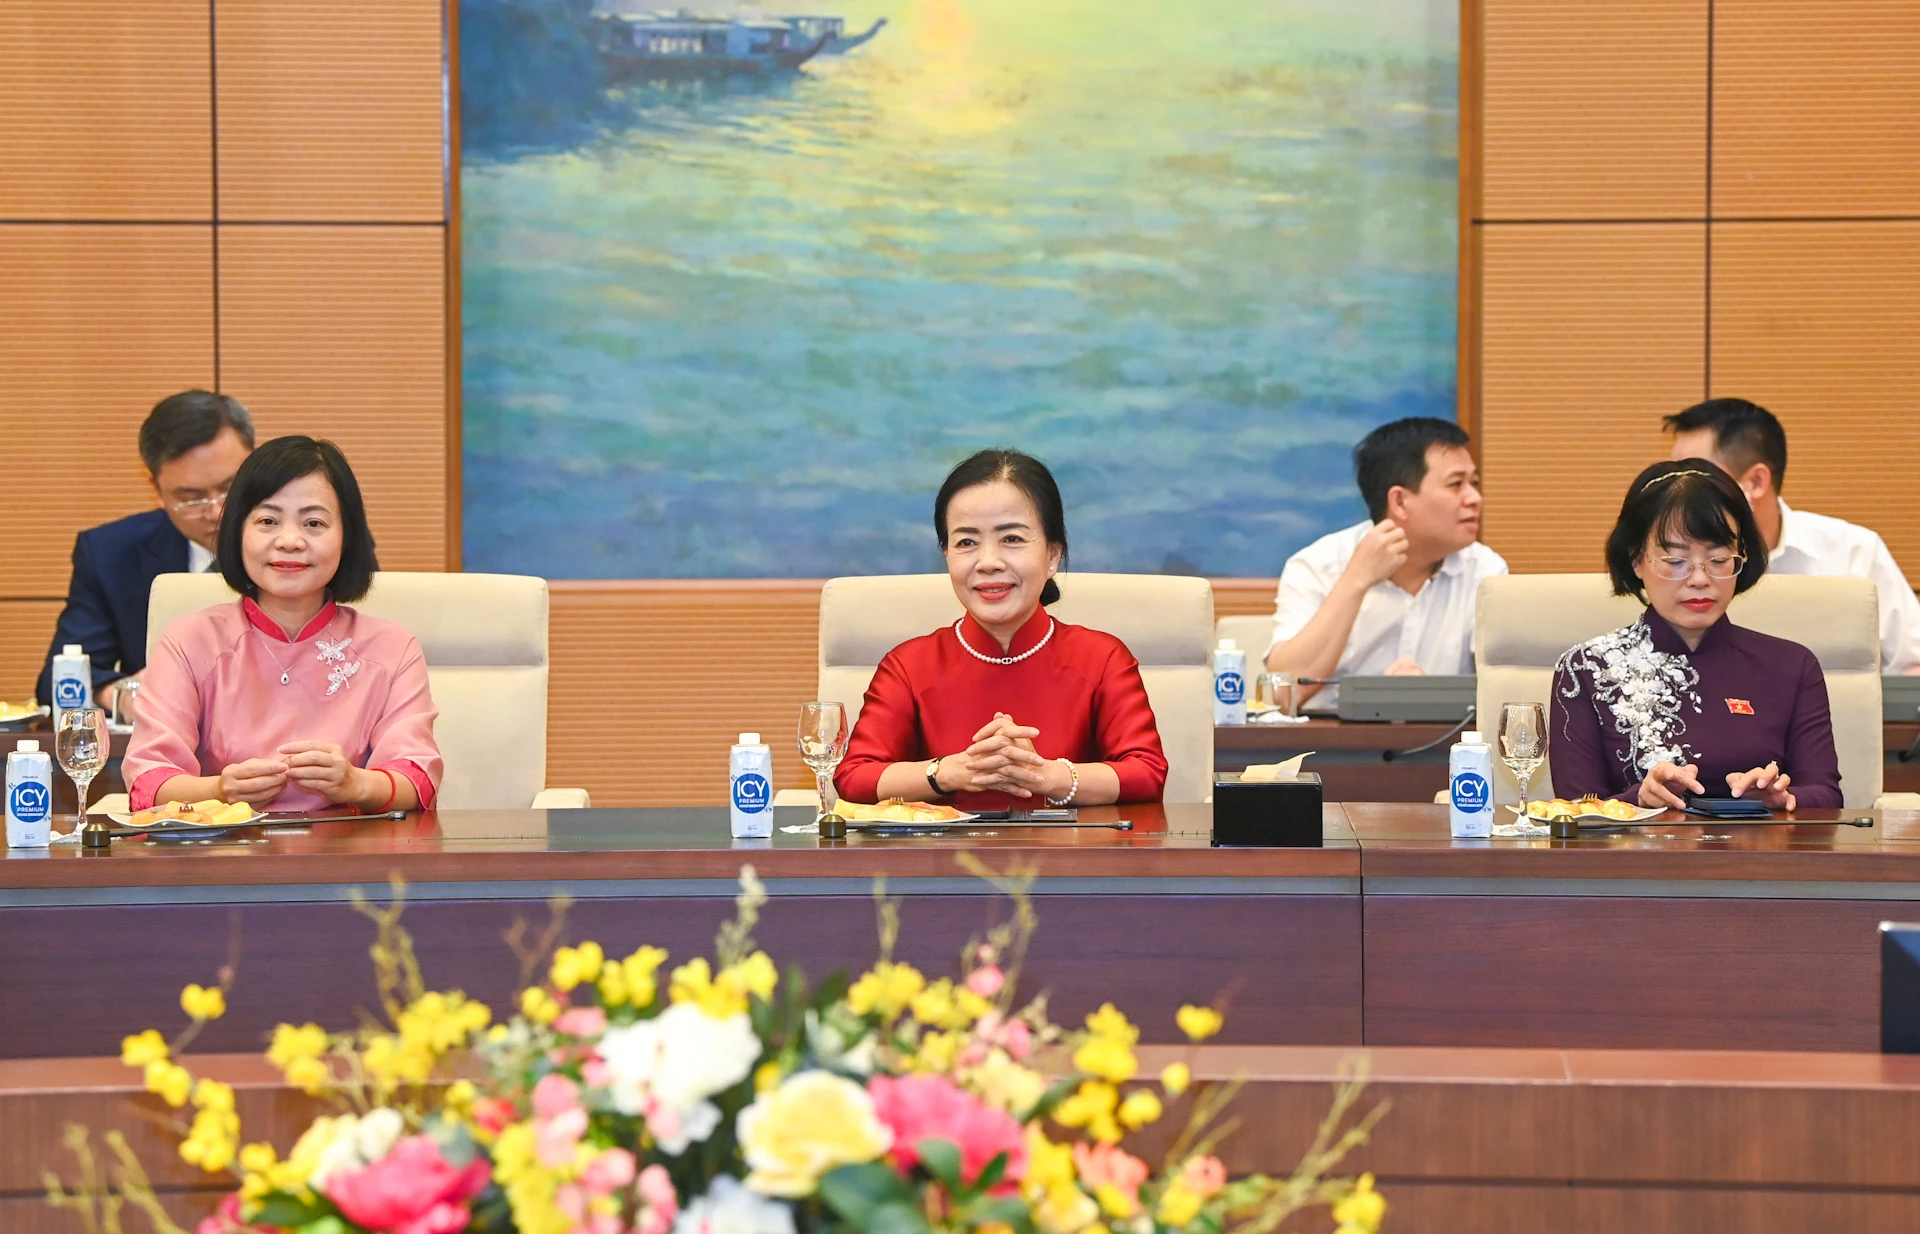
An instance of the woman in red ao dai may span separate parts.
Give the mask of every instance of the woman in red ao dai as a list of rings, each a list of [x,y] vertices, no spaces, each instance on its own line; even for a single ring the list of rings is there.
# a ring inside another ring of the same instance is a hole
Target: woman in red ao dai
[[[836,778],[836,791],[851,801],[951,799],[959,808],[977,810],[1059,804],[1088,805],[1160,799],[1168,769],[1136,659],[1113,635],[1060,622],[1044,611],[1060,594],[1054,579],[1068,552],[1063,510],[1055,480],[1040,461],[1015,451],[993,450],[973,455],[951,472],[935,501],[934,523],[952,584],[965,613],[955,624],[896,646],[877,668]]]

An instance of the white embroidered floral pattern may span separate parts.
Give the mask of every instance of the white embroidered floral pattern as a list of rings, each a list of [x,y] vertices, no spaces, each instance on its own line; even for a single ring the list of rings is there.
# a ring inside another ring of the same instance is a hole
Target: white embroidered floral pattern
[[[354,640],[348,637],[332,643],[322,639],[317,642],[317,658],[330,666],[328,677],[329,685],[326,693],[329,697],[350,684],[350,679],[361,669],[360,661],[346,661],[346,650]]]
[[[1561,659],[1559,667],[1570,670],[1573,685],[1561,691],[1563,698],[1579,697],[1582,674],[1591,677],[1595,699],[1612,715],[1615,731],[1628,737],[1628,750],[1618,756],[1631,773],[1629,780],[1642,779],[1657,761],[1685,764],[1696,761],[1690,747],[1681,740],[1688,728],[1681,712],[1687,702],[1699,713],[1698,673],[1686,658],[1654,650],[1651,629],[1641,620],[1632,624],[1570,649]]]

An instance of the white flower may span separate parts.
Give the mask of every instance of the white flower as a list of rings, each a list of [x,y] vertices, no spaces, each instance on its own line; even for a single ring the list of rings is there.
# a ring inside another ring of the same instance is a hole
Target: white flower
[[[370,1164],[385,1158],[405,1130],[405,1120],[397,1110],[381,1106],[362,1116],[353,1136],[354,1147],[363,1163]]]
[[[746,1079],[762,1049],[745,1013],[716,1020],[691,1001],[671,1005],[657,1017],[605,1032],[597,1049],[608,1070],[608,1095],[616,1111],[643,1117],[661,1150],[671,1156],[683,1153],[691,1143],[704,1141],[718,1125],[720,1113],[707,1098]]]
[[[795,1219],[789,1205],[757,1195],[731,1176],[721,1175],[715,1178],[709,1192],[686,1205],[675,1221],[672,1234],[795,1234]]]

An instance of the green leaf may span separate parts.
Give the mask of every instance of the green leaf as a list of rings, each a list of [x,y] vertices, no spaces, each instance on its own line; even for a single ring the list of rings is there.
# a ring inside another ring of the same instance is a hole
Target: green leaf
[[[1051,1115],[1055,1108],[1079,1087],[1080,1076],[1076,1075],[1058,1081],[1045,1091],[1040,1099],[1035,1105],[1020,1121],[1024,1123],[1036,1122]]]
[[[959,1146],[952,1140],[934,1137],[920,1139],[914,1146],[922,1164],[953,1193],[961,1193],[965,1181],[962,1175],[962,1158]]]
[[[299,1228],[299,1234],[355,1234],[355,1229],[337,1215],[329,1214]]]
[[[1004,1174],[1009,1163],[1009,1154],[1003,1151],[990,1160],[971,1183],[970,1190],[975,1193],[984,1193],[998,1183]]]
[[[322,1217],[333,1215],[335,1211],[331,1204],[320,1200],[307,1201],[285,1192],[269,1192],[262,1200],[259,1210],[252,1220],[257,1225],[298,1229]]]
[[[822,1011],[842,1000],[850,987],[850,979],[845,971],[837,971],[824,980],[814,992],[811,1005]]]
[[[1027,1203],[1018,1197],[1009,1196],[996,1199],[986,1200],[967,1207],[966,1213],[968,1224],[975,1226],[996,1222],[1006,1223],[1019,1234],[1032,1234],[1031,1211]]]
[[[877,1210],[891,1204],[912,1206],[913,1193],[906,1180],[889,1165],[873,1162],[838,1167],[822,1177],[819,1187],[821,1199],[845,1220],[857,1227],[866,1228]]]
[[[929,1224],[920,1210],[909,1203],[891,1203],[880,1206],[872,1212],[863,1227],[865,1234],[931,1234]]]

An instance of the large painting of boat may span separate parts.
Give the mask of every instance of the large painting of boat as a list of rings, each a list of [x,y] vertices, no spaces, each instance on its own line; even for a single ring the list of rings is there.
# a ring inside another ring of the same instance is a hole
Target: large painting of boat
[[[937,569],[929,505],[942,474],[971,449],[1005,443],[1038,453],[1062,479],[1076,568],[1268,576],[1310,539],[1363,517],[1347,455],[1366,430],[1399,415],[1453,415],[1458,34],[1450,0],[881,0],[460,0],[462,374],[466,565],[568,578],[810,576]]]

